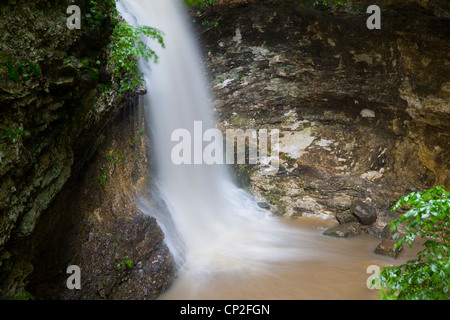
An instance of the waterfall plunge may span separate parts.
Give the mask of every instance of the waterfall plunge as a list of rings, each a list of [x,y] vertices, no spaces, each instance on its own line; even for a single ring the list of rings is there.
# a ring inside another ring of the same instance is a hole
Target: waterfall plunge
[[[160,58],[157,64],[142,62],[141,69],[145,76],[148,93],[144,98],[146,118],[154,143],[154,155],[160,195],[170,215],[159,214],[146,205],[145,199],[141,202],[143,211],[156,217],[166,237],[166,242],[178,265],[186,272],[202,275],[246,268],[259,269],[267,264],[288,260],[299,260],[306,253],[306,248],[300,249],[301,242],[307,236],[285,224],[266,210],[259,208],[254,200],[244,191],[235,186],[225,167],[221,165],[175,165],[171,160],[171,150],[176,143],[171,140],[171,135],[174,130],[182,128],[189,130],[193,136],[194,121],[202,121],[203,130],[214,127],[214,117],[210,103],[210,97],[202,68],[199,50],[181,0],[122,0],[117,6],[124,18],[131,24],[145,25],[157,28],[164,32],[165,49],[155,42],[148,43]]]

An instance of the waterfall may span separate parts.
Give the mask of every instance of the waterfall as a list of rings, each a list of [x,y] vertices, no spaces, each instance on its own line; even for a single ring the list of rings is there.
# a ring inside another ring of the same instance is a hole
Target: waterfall
[[[194,126],[195,121],[201,121],[203,131],[216,126],[211,104],[211,99],[201,59],[200,50],[181,0],[123,0],[118,3],[118,8],[124,18],[131,24],[145,25],[160,29],[164,34],[165,49],[155,42],[148,43],[160,58],[157,64],[141,61],[141,70],[144,74],[148,92],[144,98],[146,120],[149,125],[154,145],[153,152],[160,197],[162,205],[158,209],[152,208],[144,198],[141,202],[142,210],[156,217],[166,237],[166,242],[178,265],[183,270],[201,274],[255,267],[288,259],[300,259],[303,253],[298,244],[301,238],[297,230],[287,225],[268,211],[259,207],[254,199],[246,192],[235,185],[225,165],[191,164],[175,165],[171,159],[171,152],[176,143],[170,139],[173,131],[182,128],[191,132],[193,144],[198,143]]]

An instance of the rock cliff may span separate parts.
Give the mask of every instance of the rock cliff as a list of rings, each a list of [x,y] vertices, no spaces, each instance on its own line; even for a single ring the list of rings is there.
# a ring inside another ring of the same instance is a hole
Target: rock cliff
[[[381,5],[381,29],[367,29],[366,21],[370,15],[365,12],[371,1],[355,1],[342,7],[329,6],[311,10],[301,5],[301,1],[234,1],[231,6],[220,0],[216,5],[196,13],[194,23],[205,46],[204,54],[211,77],[215,108],[221,129],[279,129],[282,165],[277,175],[265,176],[261,174],[263,166],[240,166],[238,175],[247,179],[245,184],[260,200],[268,203],[272,211],[282,215],[294,216],[323,214],[331,217],[349,212],[352,202],[362,200],[377,212],[379,229],[390,219],[389,208],[400,196],[437,185],[450,186],[450,122],[449,7],[446,1],[390,1]]]
[[[77,260],[87,280],[85,257],[89,254],[98,255],[97,251],[88,246],[82,250],[79,245],[84,241],[84,231],[94,233],[98,239],[96,246],[101,247],[110,242],[110,236],[97,230],[87,229],[85,219],[91,208],[83,205],[92,204],[84,194],[88,190],[96,190],[98,182],[97,176],[108,175],[111,168],[104,164],[104,172],[98,172],[100,165],[93,168],[90,184],[83,184],[84,189],[75,189],[76,182],[85,179],[88,166],[99,152],[97,148],[112,140],[106,136],[105,129],[114,127],[112,120],[129,107],[111,85],[114,77],[111,66],[108,62],[110,54],[108,47],[113,27],[109,19],[98,20],[94,23],[85,18],[90,11],[90,1],[77,1],[81,11],[81,29],[68,29],[67,22],[69,15],[66,10],[71,3],[67,1],[35,1],[19,0],[0,3],[0,125],[0,298],[27,298],[30,291],[24,288],[31,280],[34,290],[43,294],[35,298],[51,296],[41,286],[49,286],[53,275],[58,275],[58,270],[65,270],[68,262]],[[128,219],[127,213],[136,219],[123,224],[133,235],[133,242],[145,236],[149,238],[147,251],[142,253],[148,259],[148,251],[161,247],[163,235],[154,221],[131,210],[126,212],[127,197],[122,200],[121,213],[123,219]],[[96,287],[103,282],[97,279],[92,290],[84,283],[86,290],[79,294],[52,294],[52,297],[76,298],[83,297],[109,297],[114,293],[111,288],[118,285],[107,280],[101,295]],[[111,192],[96,202],[98,206],[111,203],[116,193]],[[137,254],[129,252],[130,259],[141,259]],[[104,219],[112,226],[118,221]],[[149,297],[155,296],[156,291],[149,293]],[[116,122],[116,131],[122,127]],[[101,223],[104,230],[109,228]],[[115,281],[122,276],[116,275]]]

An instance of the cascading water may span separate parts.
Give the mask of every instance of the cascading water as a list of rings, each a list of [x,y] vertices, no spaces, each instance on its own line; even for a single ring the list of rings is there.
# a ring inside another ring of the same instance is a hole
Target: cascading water
[[[118,8],[124,18],[131,24],[152,26],[164,32],[164,50],[156,41],[148,43],[160,58],[156,65],[142,61],[141,66],[149,93],[144,98],[146,122],[154,145],[152,158],[156,161],[156,173],[159,184],[158,198],[153,194],[142,197],[140,202],[142,211],[156,218],[165,235],[165,240],[179,268],[177,281],[163,298],[244,299],[262,298],[303,299],[343,298],[348,299],[374,298],[376,292],[366,289],[367,276],[366,269],[369,265],[385,265],[391,262],[370,255],[377,239],[367,238],[363,241],[349,242],[343,239],[331,239],[324,236],[307,221],[305,225],[290,224],[258,206],[252,197],[234,184],[225,166],[221,165],[195,164],[175,165],[170,154],[177,143],[171,140],[172,134],[176,129],[186,129],[192,137],[193,148],[201,146],[202,133],[196,132],[195,122],[202,124],[203,131],[214,127],[214,117],[197,44],[180,0],[120,0]],[[328,223],[321,220],[311,224],[324,226]]]
[[[258,207],[256,202],[243,190],[234,185],[224,165],[193,164],[189,165],[175,165],[171,159],[171,151],[175,144],[170,138],[174,130],[182,128],[190,131],[194,145],[199,138],[194,129],[194,121],[201,121],[203,130],[215,127],[207,84],[202,68],[199,51],[180,0],[124,0],[119,3],[119,11],[129,23],[149,26],[160,29],[164,34],[165,49],[157,43],[148,43],[160,58],[157,64],[142,62],[141,66],[149,92],[145,97],[146,117],[154,144],[154,155],[160,195],[171,216],[158,215],[142,200],[142,209],[148,213],[157,217],[158,221],[166,236],[166,241],[179,266],[183,271],[193,275],[203,275],[247,268],[261,268],[266,264],[288,259],[294,260],[301,259],[305,251],[299,248],[301,234],[297,230],[283,223],[267,211]]]

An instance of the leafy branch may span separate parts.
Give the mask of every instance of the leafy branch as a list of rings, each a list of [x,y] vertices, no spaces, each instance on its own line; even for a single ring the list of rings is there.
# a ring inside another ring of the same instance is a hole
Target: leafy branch
[[[403,225],[407,233],[395,243],[397,247],[406,242],[411,247],[418,236],[424,239],[424,249],[417,253],[417,258],[409,261],[404,265],[383,268],[379,276],[383,288],[379,295],[383,299],[450,299],[450,262],[449,258],[450,246],[450,191],[446,191],[442,185],[423,192],[413,192],[399,199],[392,209],[393,213],[403,207],[408,211],[390,223],[391,230],[395,232]]]
[[[163,33],[158,29],[147,26],[142,26],[136,27],[129,24],[125,21],[119,21],[119,13],[116,7],[117,0],[99,0],[95,1],[90,1],[90,11],[86,15],[88,22],[93,25],[99,25],[104,19],[109,19],[114,27],[110,40],[111,58],[109,62],[114,66],[114,76],[118,79],[119,89],[119,96],[122,96],[125,91],[135,91],[143,83],[143,76],[139,71],[139,58],[143,58],[147,61],[152,60],[156,64],[159,58],[154,51],[145,43],[144,38],[155,39],[164,49]],[[92,77],[98,78],[98,68],[92,68]]]
[[[141,84],[143,80],[143,75],[139,71],[138,59],[143,58],[147,61],[152,60],[156,64],[158,61],[158,57],[154,51],[143,41],[142,35],[152,39],[156,39],[163,48],[165,47],[161,31],[152,27],[144,26],[135,27],[127,23],[120,23],[116,25],[112,35],[110,47],[112,52],[112,62],[115,67],[114,72],[119,79],[119,93],[122,94],[127,90],[135,91]]]

